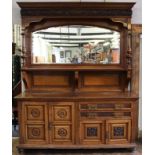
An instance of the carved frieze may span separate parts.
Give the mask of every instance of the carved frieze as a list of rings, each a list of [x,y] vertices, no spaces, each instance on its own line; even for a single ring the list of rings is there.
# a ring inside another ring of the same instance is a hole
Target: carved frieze
[[[89,17],[96,16],[131,16],[132,12],[131,10],[121,9],[103,9],[105,8],[99,9],[85,9],[87,8],[83,9],[84,8],[80,9],[75,9],[65,8],[61,8],[59,9],[55,8],[49,9],[51,8],[44,8],[46,9],[42,8],[35,9],[29,8],[23,8],[21,11],[21,15],[24,16],[70,16],[68,17],[75,16],[91,16]]]

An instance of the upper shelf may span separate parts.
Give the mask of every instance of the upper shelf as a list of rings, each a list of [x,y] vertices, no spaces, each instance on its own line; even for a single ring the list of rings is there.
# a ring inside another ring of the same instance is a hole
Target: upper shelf
[[[42,65],[37,64],[30,67],[24,67],[23,66],[22,71],[43,71],[41,70],[52,71],[54,70],[59,71],[94,71],[92,70],[97,71],[124,71],[126,70],[122,67],[118,65],[99,65],[95,64],[97,65],[91,64],[84,65],[78,64],[80,65],[74,64],[65,64],[59,65],[61,64],[49,65],[50,64]]]

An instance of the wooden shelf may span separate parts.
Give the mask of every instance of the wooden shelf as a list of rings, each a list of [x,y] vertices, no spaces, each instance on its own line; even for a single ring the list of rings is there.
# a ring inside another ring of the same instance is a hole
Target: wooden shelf
[[[94,71],[92,70],[97,71],[126,71],[126,69],[118,65],[110,65],[94,64],[53,64],[49,65],[49,64],[42,65],[38,64],[39,65],[34,65],[30,67],[24,67],[23,66],[22,71],[43,71],[41,70],[48,71],[53,70],[62,71],[60,70],[65,71],[63,70],[68,71],[78,71],[76,70],[83,71]]]

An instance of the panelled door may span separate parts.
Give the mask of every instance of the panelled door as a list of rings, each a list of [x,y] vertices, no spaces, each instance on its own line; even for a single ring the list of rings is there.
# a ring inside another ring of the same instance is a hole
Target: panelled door
[[[131,135],[131,120],[128,119],[124,120],[126,119],[120,120],[122,119],[117,120],[113,119],[115,120],[106,120],[106,143],[109,144],[117,144],[130,143]]]
[[[49,105],[49,129],[50,143],[55,144],[73,144],[74,142],[74,115],[73,111],[74,103],[66,102],[54,102],[50,104]]]
[[[22,106],[23,106],[23,110],[24,116],[22,119],[24,126],[21,126],[24,137],[24,141],[25,143],[38,144],[47,144],[48,142],[48,128],[47,124],[48,120],[47,118],[48,118],[47,108],[47,104],[43,102],[24,102]]]
[[[127,119],[128,120],[122,119],[109,119],[111,120],[99,121],[81,121],[80,126],[80,140],[81,144],[121,144],[130,143],[131,137],[131,120]]]
[[[104,137],[104,127],[102,121],[81,121],[80,124],[80,143],[83,144],[99,144],[103,143]]]

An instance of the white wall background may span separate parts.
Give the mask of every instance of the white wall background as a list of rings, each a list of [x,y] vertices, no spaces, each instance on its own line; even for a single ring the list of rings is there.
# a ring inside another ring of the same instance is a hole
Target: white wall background
[[[73,2],[136,2],[136,3],[133,8],[132,21],[133,24],[142,24],[142,0],[12,0],[12,24],[21,24],[20,9],[18,5],[16,3],[17,1],[22,2],[37,2],[41,1],[54,2],[54,1],[56,2],[60,1],[58,2],[70,2],[68,1]],[[142,111],[141,107],[142,103],[141,92],[140,90],[140,97],[139,108],[140,106],[139,111],[139,129],[142,130],[142,115],[141,111]],[[141,79],[140,81],[140,89],[141,87]],[[141,74],[141,67],[140,69],[140,76]],[[140,54],[142,53],[141,51]]]

